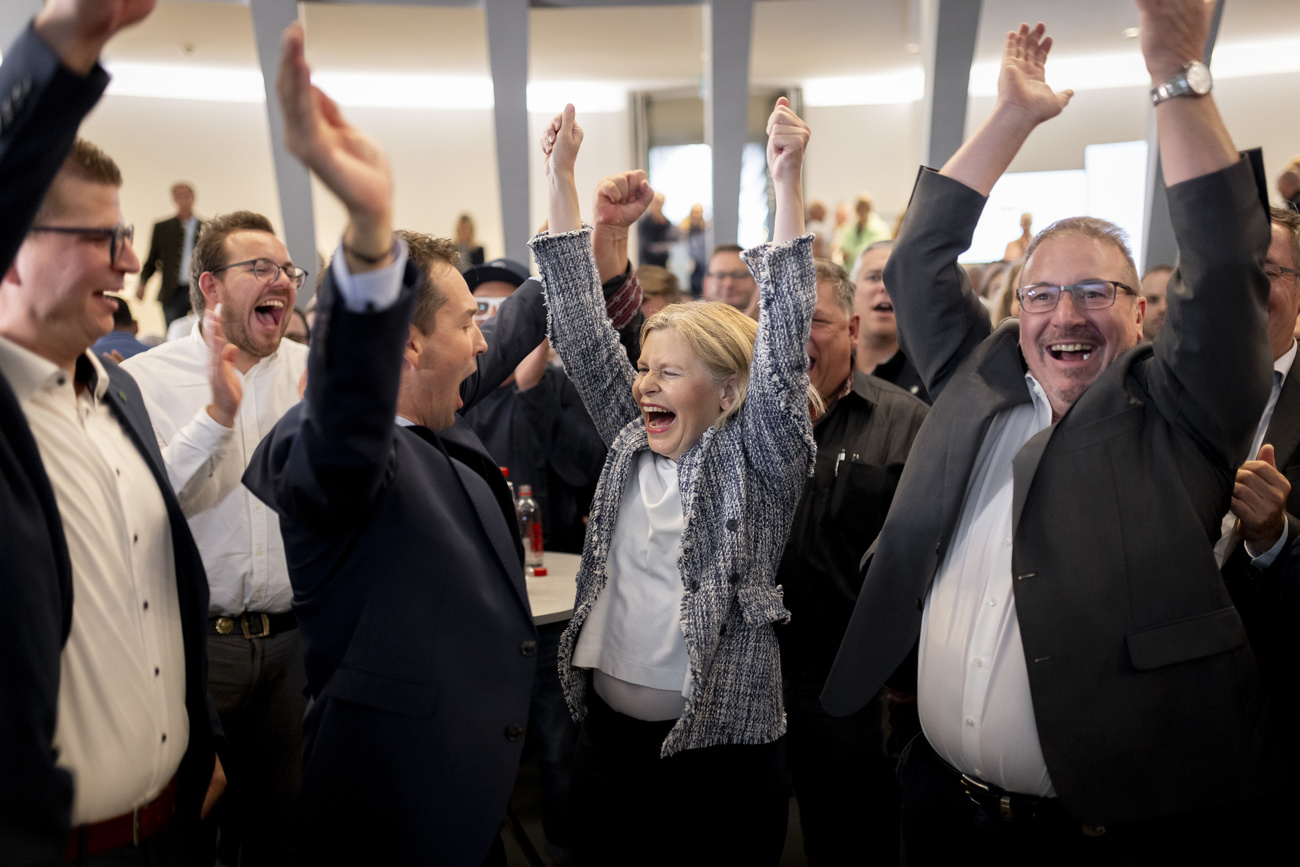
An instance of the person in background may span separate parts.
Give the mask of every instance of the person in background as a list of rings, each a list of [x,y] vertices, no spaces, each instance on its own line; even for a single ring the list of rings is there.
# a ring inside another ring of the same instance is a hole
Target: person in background
[[[1024,266],[1024,260],[1020,259],[1012,263],[1005,275],[1002,288],[997,297],[997,301],[992,320],[995,326],[1009,318],[1018,318],[1020,314],[1019,291],[1019,284]]]
[[[919,374],[900,348],[894,306],[884,282],[884,271],[890,257],[894,241],[888,240],[874,243],[862,252],[853,270],[855,312],[860,323],[856,334],[855,363],[858,370],[882,379],[929,403],[929,399]]]
[[[306,315],[301,309],[294,307],[290,313],[290,320],[283,337],[303,345],[310,345],[310,328],[307,321]]]
[[[478,244],[476,237],[476,227],[472,216],[468,213],[461,213],[458,218],[455,225],[454,236],[459,256],[459,267],[462,272],[473,266],[482,264],[485,259],[484,248]]]
[[[124,297],[107,295],[118,303],[113,315],[113,330],[95,342],[90,351],[100,355],[107,355],[119,363],[125,359],[150,349],[149,345],[142,342],[137,337],[139,329],[138,323],[135,319]]]
[[[157,296],[158,303],[162,306],[167,326],[190,311],[191,303],[189,288],[190,259],[203,222],[192,212],[196,196],[191,184],[181,182],[172,186],[171,194],[177,209],[177,215],[154,224],[148,256],[144,259],[137,290],[137,299],[143,299],[147,282],[156,271],[162,276]]]
[[[698,298],[702,291],[703,281],[708,262],[707,227],[703,214],[703,205],[696,203],[680,228],[680,233],[686,240],[688,254],[692,261],[692,272],[690,278],[690,292],[693,298]]]
[[[669,305],[683,302],[683,298],[676,275],[664,268],[652,265],[642,265],[637,270],[637,276],[642,288],[643,298],[640,311],[648,318]]]
[[[1174,269],[1172,265],[1163,264],[1152,267],[1141,277],[1141,292],[1146,301],[1146,311],[1143,322],[1143,338],[1147,341],[1154,340],[1165,321],[1167,306],[1166,286]]]
[[[855,204],[856,221],[848,223],[840,229],[834,240],[832,250],[832,258],[841,263],[848,269],[856,262],[862,250],[874,243],[892,238],[892,234],[888,225],[874,210],[873,200],[869,193],[863,192],[857,198]]]
[[[672,244],[678,240],[679,232],[663,213],[665,199],[662,193],[656,193],[654,199],[646,213],[637,225],[639,248],[639,264],[666,267],[670,255]]]
[[[635,374],[605,316],[592,233],[582,225],[572,171],[582,137],[571,105],[552,121],[541,141],[550,190],[549,231],[530,242],[547,294],[551,338],[610,448],[588,529],[573,616],[561,645],[560,670],[570,708],[582,724],[570,801],[578,822],[581,864],[777,864],[789,809],[780,738],[784,732],[778,649],[772,623],[788,617],[773,578],[794,509],[809,474],[814,448],[807,402],[821,403],[808,381],[805,347],[816,294],[810,237],[802,236],[801,165],[809,130],[781,97],[769,120],[768,164],[776,187],[775,241],[747,253],[764,298],[760,323],[723,304],[674,304],[645,322]],[[653,195],[642,173],[627,173],[609,205],[634,211]]]
[[[1007,244],[1003,257],[1003,261],[1012,262],[1022,259],[1029,244],[1033,239],[1032,226],[1032,213],[1024,212],[1020,218],[1021,236]]]

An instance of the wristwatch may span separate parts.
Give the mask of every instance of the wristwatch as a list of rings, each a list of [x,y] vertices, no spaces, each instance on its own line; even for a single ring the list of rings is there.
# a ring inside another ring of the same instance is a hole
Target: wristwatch
[[[1171,80],[1152,89],[1150,95],[1154,107],[1169,99],[1184,96],[1204,96],[1212,91],[1213,81],[1209,68],[1200,61],[1191,61],[1176,75]]]

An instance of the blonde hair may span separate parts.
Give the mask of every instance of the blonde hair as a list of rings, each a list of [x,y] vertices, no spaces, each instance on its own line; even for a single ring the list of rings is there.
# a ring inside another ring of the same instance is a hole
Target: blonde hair
[[[720,302],[698,301],[670,305],[649,317],[641,327],[640,340],[643,346],[648,335],[657,330],[673,330],[696,356],[719,384],[732,375],[736,375],[736,398],[729,409],[721,414],[714,424],[720,425],[738,413],[744,405],[759,323],[730,305]],[[815,388],[809,382],[807,399],[814,404],[816,415],[822,411],[823,403]]]

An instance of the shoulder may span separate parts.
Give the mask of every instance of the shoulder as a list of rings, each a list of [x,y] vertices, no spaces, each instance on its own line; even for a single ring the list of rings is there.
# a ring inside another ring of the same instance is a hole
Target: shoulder
[[[203,371],[206,364],[206,351],[203,345],[187,336],[181,339],[165,342],[147,351],[127,359],[120,365],[123,370],[140,381],[146,381],[156,379],[164,380],[183,372],[195,370]]]
[[[909,415],[924,417],[928,410],[928,406],[914,395],[894,384],[874,376],[857,372],[854,378],[853,391],[870,404]]]

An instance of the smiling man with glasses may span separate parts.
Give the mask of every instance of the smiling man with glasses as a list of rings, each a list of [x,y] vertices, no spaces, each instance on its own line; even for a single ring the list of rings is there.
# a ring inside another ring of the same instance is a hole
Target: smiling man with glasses
[[[132,358],[125,366],[140,385],[168,471],[206,566],[211,598],[207,628],[210,690],[228,739],[229,790],[221,814],[221,861],[246,864],[281,863],[292,857],[288,842],[289,811],[298,790],[305,674],[278,518],[239,482],[257,445],[299,397],[309,348],[283,338],[307,271],[294,265],[266,217],[243,210],[206,221],[193,251],[189,281],[191,301],[200,318],[189,335]]]

